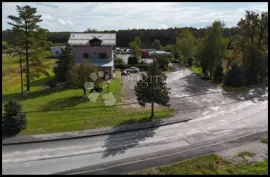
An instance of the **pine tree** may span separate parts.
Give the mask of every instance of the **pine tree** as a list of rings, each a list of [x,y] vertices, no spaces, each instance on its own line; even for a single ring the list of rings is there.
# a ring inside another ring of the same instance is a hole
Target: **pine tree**
[[[57,66],[53,70],[55,74],[58,81],[66,81],[68,79],[68,75],[75,63],[75,61],[73,53],[70,45],[68,43],[63,51],[63,49],[61,50],[61,54],[59,59],[56,63]]]
[[[5,104],[4,107],[5,112],[2,119],[2,134],[5,136],[12,136],[18,134],[18,133],[26,128],[27,121],[26,119],[26,115],[23,113],[21,111],[22,106],[19,104],[14,100],[9,100],[8,103]]]
[[[27,91],[30,91],[30,67],[32,72],[36,74],[40,72],[47,74],[43,68],[44,66],[41,60],[44,53],[44,49],[48,47],[50,43],[47,41],[46,30],[39,27],[38,23],[42,21],[41,19],[41,15],[36,15],[37,12],[36,9],[27,5],[23,7],[17,6],[18,16],[9,15],[8,17],[12,22],[7,23],[12,26],[12,29],[8,31],[10,35],[15,37],[15,40],[11,40],[12,46],[18,46],[22,47],[25,51],[26,65],[26,81]]]
[[[144,106],[148,103],[151,103],[151,114],[150,118],[151,120],[154,116],[154,103],[156,103],[164,106],[168,106],[169,100],[170,99],[169,94],[170,88],[167,87],[166,82],[167,76],[161,72],[160,68],[159,70],[159,65],[157,61],[155,61],[149,66],[148,71],[145,75],[144,73],[140,76],[142,77],[135,86],[134,88],[138,103],[142,106]]]

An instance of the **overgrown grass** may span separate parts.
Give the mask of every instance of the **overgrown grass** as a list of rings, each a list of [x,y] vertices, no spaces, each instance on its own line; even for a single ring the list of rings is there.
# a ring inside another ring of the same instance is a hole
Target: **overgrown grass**
[[[268,159],[261,162],[251,163],[238,164],[233,164],[214,154],[212,154],[203,156],[191,159],[181,162],[159,167],[148,169],[130,173],[130,174],[145,175],[192,175],[190,174],[199,175],[232,175],[236,174],[249,175],[261,175],[268,174]]]
[[[83,91],[80,89],[54,89],[44,88],[40,87],[46,82],[47,78],[44,78],[39,80],[31,82],[31,91],[27,96],[23,97],[20,96],[20,87],[4,93],[2,99],[2,112],[3,110],[3,106],[8,100],[10,98],[16,99],[19,103],[23,105],[22,110],[29,113],[26,114],[28,122],[27,129],[21,132],[20,135],[33,134],[41,134],[59,132],[74,131],[88,129],[98,128],[123,124],[123,122],[130,123],[135,123],[143,120],[145,121],[150,115],[150,109],[125,109],[118,106],[105,106],[104,102],[102,99],[102,94],[108,93],[107,87],[100,94],[96,102],[92,102],[85,96],[83,96]],[[109,87],[110,90],[117,99],[119,103],[120,100],[120,93],[121,89],[120,78],[120,73],[118,73],[117,77],[112,80]],[[172,115],[172,110],[167,108],[158,108],[155,113],[156,118],[168,117]]]
[[[268,145],[268,137],[264,138],[263,139],[262,137],[261,142]]]
[[[257,154],[252,152],[246,151],[243,152],[241,152],[237,154],[237,156],[242,158],[247,157],[253,157]]]

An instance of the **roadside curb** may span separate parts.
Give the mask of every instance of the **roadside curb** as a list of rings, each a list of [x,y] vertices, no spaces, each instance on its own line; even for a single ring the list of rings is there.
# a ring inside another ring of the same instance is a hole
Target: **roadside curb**
[[[185,118],[181,119],[177,118],[170,118],[166,119],[162,119],[151,121],[150,121],[139,123],[123,125],[113,127],[109,127],[97,129],[84,130],[80,131],[67,132],[59,133],[45,134],[33,135],[29,135],[17,136],[10,138],[2,139],[2,145],[9,145],[24,144],[40,142],[46,142],[51,141],[64,140],[82,138],[96,136],[110,134],[127,132],[146,129],[149,128],[153,128],[171,124],[190,121],[188,120],[191,120],[191,118]]]

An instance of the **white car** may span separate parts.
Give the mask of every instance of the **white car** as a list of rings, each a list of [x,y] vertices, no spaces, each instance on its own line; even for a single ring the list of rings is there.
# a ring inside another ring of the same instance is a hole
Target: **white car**
[[[132,67],[125,70],[131,73],[133,72],[134,73],[141,71],[139,70],[141,69],[134,67]]]

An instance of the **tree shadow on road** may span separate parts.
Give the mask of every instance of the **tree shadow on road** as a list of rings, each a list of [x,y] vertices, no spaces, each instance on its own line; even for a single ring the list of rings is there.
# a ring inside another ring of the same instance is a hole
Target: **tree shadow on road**
[[[108,138],[107,138],[104,146],[106,149],[103,154],[103,158],[109,157],[110,156],[114,156],[118,154],[122,154],[126,152],[126,150],[127,150],[136,146],[142,141],[146,139],[146,138],[153,137],[155,133],[156,128],[157,129],[161,122],[161,120],[155,119],[152,121],[148,121],[149,118],[145,118],[140,120],[139,121],[135,119],[126,120],[122,122],[118,125],[113,128],[116,132],[124,131],[130,127],[135,128],[139,128],[139,125],[134,123],[141,123],[144,125],[149,125],[147,126],[152,128],[147,128],[131,131],[130,131],[123,133],[118,133],[110,134]]]
[[[181,79],[181,80],[186,82],[188,84],[184,87],[183,91],[193,94],[204,94],[208,92],[210,91],[208,90],[219,90],[219,87],[210,82],[212,81],[210,80],[203,80],[199,77],[195,75],[191,74]]]
[[[224,92],[224,96],[228,97],[234,100],[241,101],[250,101],[254,102],[254,103],[268,100],[268,86],[264,86],[261,88],[250,88],[244,91],[232,93],[228,93],[230,94]]]

